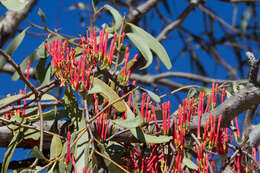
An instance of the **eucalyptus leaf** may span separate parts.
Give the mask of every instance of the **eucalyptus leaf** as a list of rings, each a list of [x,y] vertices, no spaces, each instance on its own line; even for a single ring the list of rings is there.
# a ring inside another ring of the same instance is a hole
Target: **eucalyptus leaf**
[[[101,94],[102,97],[105,97],[103,98],[109,101],[109,103],[110,103],[120,98],[114,90],[101,80],[97,78],[94,78],[93,81],[93,85],[92,89],[88,92],[88,94],[92,94],[97,93]],[[124,112],[125,110],[125,105],[126,103],[122,100],[117,102],[112,105],[116,110],[120,112]]]
[[[139,50],[145,59],[147,61],[145,66],[140,69],[144,69],[150,66],[153,60],[153,58],[152,53],[145,40],[141,37],[140,38],[140,34],[136,33],[128,33],[126,34],[127,36]]]
[[[28,3],[29,1],[13,0],[1,0],[0,3],[1,4],[6,8],[9,10],[14,11],[19,11],[23,10]]]
[[[114,29],[117,30],[119,29],[122,24],[122,22],[123,20],[121,15],[116,9],[109,5],[105,5],[104,8],[105,8],[111,13],[113,17],[115,22]]]
[[[156,40],[153,36],[142,29],[133,24],[129,23],[127,23],[131,28],[134,34],[135,33],[139,35],[139,36],[147,45],[158,57],[167,68],[168,70],[172,68],[172,65],[169,57],[166,51],[158,40]]]
[[[7,172],[10,161],[15,149],[20,142],[21,142],[22,138],[22,134],[19,132],[15,134],[12,139],[7,148],[6,152],[5,152],[1,167],[1,171],[2,173],[6,173]]]
[[[189,168],[195,170],[193,169],[198,170],[198,166],[190,159],[186,157],[184,157],[182,163]]]
[[[140,127],[138,127],[130,129],[131,132],[136,138],[137,139],[143,142],[148,143],[157,144],[169,142],[171,139],[172,141],[172,136],[163,136],[165,135],[155,136],[149,135],[144,133]]]
[[[24,139],[26,140],[31,139],[35,141],[39,140],[40,138],[40,132],[34,129],[26,129],[24,133]]]
[[[44,156],[42,152],[40,151],[39,150],[37,146],[34,146],[32,150],[31,149],[32,153],[32,156],[38,158],[38,159],[42,159],[46,161],[48,161],[48,159]]]
[[[143,88],[141,89],[144,90],[146,93],[147,91],[147,93],[152,99],[154,101],[157,103],[159,103],[161,100],[159,96],[153,92]]]
[[[50,160],[57,158],[61,153],[62,151],[62,142],[60,138],[56,135],[54,135],[51,142],[50,151]]]
[[[31,26],[29,26],[16,36],[10,43],[5,50],[5,53],[9,55],[10,57],[13,54],[20,45],[22,42],[25,36],[26,32],[30,27]],[[0,57],[0,68],[1,70],[4,65],[5,65],[6,61],[2,55]]]
[[[131,110],[127,105],[126,107],[127,117],[124,121],[122,118],[118,119],[115,120],[115,123],[119,125],[121,127],[129,129],[141,126],[144,122],[144,120],[139,116],[135,117],[134,113]]]
[[[83,168],[86,167],[86,162],[85,158],[89,157],[88,156],[88,154],[86,150],[86,147],[89,142],[89,136],[87,132],[85,132],[80,138],[77,142],[76,145],[75,154],[76,166],[79,173],[81,173],[83,172]],[[83,116],[79,124],[79,129],[87,128],[86,127],[86,122],[84,116]]]

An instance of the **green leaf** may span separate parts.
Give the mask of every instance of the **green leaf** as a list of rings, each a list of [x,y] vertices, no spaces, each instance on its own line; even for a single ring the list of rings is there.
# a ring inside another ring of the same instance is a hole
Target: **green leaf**
[[[27,61],[30,60],[31,64],[38,60],[43,58],[47,58],[48,54],[48,53],[45,49],[45,45],[44,47],[45,42],[49,43],[50,41],[55,40],[61,38],[57,36],[56,36],[54,37],[53,37],[49,39],[47,39],[41,43],[38,47],[38,48],[35,49],[33,53],[25,58],[24,59],[20,65],[21,71],[25,71],[27,67]],[[15,72],[12,77],[13,82],[18,80],[20,76],[19,76],[18,72]]]
[[[50,151],[50,160],[57,158],[61,153],[62,151],[62,142],[60,138],[56,135],[54,135],[51,142]]]
[[[18,11],[23,10],[29,1],[13,0],[4,0],[0,1],[0,2],[3,6],[9,10],[14,11]]]
[[[143,88],[141,89],[144,90],[146,93],[147,91],[147,93],[152,99],[153,100],[157,103],[159,103],[161,101],[159,96],[153,92]]]
[[[23,94],[16,94],[18,95],[10,96],[0,100],[0,104],[3,104],[8,103],[23,97],[26,95]],[[41,99],[42,100],[46,100],[44,101],[48,100],[52,100],[57,101],[57,99],[53,96],[49,94],[44,94]],[[31,96],[26,99],[28,100],[32,100],[36,98],[34,97],[36,96],[32,95]]]
[[[26,129],[24,133],[24,138],[25,140],[30,139],[35,140],[36,141],[40,139],[40,132],[34,129]]]
[[[9,144],[5,153],[4,156],[2,163],[1,171],[2,173],[6,173],[8,169],[9,164],[12,156],[15,149],[22,139],[22,135],[19,131],[18,133],[16,133]]]
[[[64,104],[64,106],[67,113],[67,117],[71,118],[80,117],[81,113],[78,108],[78,104],[77,99],[74,94],[72,90],[69,86],[66,86],[66,88],[65,93],[63,98],[65,106]]]
[[[193,169],[198,170],[198,166],[193,162],[191,161],[193,160],[188,159],[190,158],[184,157],[182,163],[189,168],[195,170]]]
[[[141,126],[143,124],[144,120],[143,121],[142,117],[138,116],[136,118],[134,114],[128,106],[126,106],[127,117],[124,121],[122,118],[118,119],[115,120],[115,123],[119,125],[121,127],[129,129]]]
[[[67,113],[66,110],[62,109],[55,109],[55,108],[47,112],[44,112],[43,115],[43,119],[46,120],[59,120],[59,119],[67,117]]]
[[[115,30],[118,30],[122,24],[123,19],[122,18],[122,17],[118,11],[116,9],[109,5],[105,5],[104,8],[105,8],[111,13],[113,17],[115,22],[114,27]]]
[[[170,142],[168,141],[172,140],[172,136],[165,136],[161,135],[159,136],[155,136],[149,135],[144,133],[140,127],[138,127],[134,128],[130,129],[130,130],[133,135],[134,136],[139,140],[146,143],[158,144],[163,143]]]
[[[36,69],[35,75],[37,80],[42,84],[40,85],[44,85],[50,82],[52,76],[52,72],[54,71],[52,66],[50,63],[46,68],[45,65],[47,59],[40,59],[39,63],[37,64]]]
[[[44,159],[42,160],[48,161],[48,159],[44,156],[42,152],[40,152],[37,146],[34,146],[32,150],[31,149],[32,153],[32,156],[39,159]]]
[[[47,24],[45,14],[40,7],[37,12],[37,13],[41,18],[41,19],[44,24],[45,28],[47,28]]]
[[[31,27],[30,26],[25,29],[12,40],[5,50],[5,54],[6,52],[10,57],[20,45],[24,38],[27,30]],[[0,68],[1,70],[4,65],[5,65],[6,61],[3,56],[0,56]]]
[[[169,57],[166,51],[158,40],[156,40],[153,36],[142,29],[133,24],[129,23],[127,23],[131,28],[134,34],[135,33],[139,35],[139,36],[147,45],[158,57],[167,68],[168,70],[171,69],[172,65]]]
[[[140,51],[145,59],[146,59],[147,62],[145,66],[140,69],[144,69],[150,66],[152,62],[153,58],[152,53],[149,47],[148,46],[148,45],[142,37],[137,33],[128,33],[126,34],[127,36]]]
[[[83,172],[83,168],[86,167],[86,162],[85,158],[88,158],[88,152],[86,150],[86,146],[89,142],[89,139],[88,132],[85,132],[80,138],[77,142],[76,145],[75,153],[76,166],[79,173]],[[87,128],[86,127],[86,122],[84,118],[83,116],[79,124],[79,129]]]
[[[110,103],[120,98],[114,90],[101,80],[97,78],[94,78],[93,81],[93,85],[92,89],[88,92],[88,94],[92,94],[97,93],[101,94],[102,97],[105,97],[103,98],[109,101],[109,103]],[[122,100],[118,102],[113,104],[112,106],[118,111],[120,112],[124,112],[125,110],[125,102]]]

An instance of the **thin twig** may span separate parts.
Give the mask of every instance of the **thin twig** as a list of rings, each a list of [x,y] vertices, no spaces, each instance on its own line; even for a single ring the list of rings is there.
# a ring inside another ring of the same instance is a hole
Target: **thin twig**
[[[122,170],[127,173],[131,173],[125,169],[120,165],[108,157],[101,153],[96,150],[94,150],[95,152],[96,153],[102,157],[106,159]]]
[[[33,91],[36,96],[36,98],[39,94],[37,89],[33,86],[29,80],[27,80],[25,76],[21,70],[20,66],[16,64],[12,58],[6,53],[1,49],[0,48],[0,52],[6,60],[8,62],[14,67],[20,76],[21,78],[29,88]]]

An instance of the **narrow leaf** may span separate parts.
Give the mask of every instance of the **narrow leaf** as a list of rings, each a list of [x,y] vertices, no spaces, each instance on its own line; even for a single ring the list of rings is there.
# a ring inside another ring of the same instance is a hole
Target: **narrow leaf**
[[[1,171],[2,173],[6,173],[8,169],[9,164],[14,151],[16,147],[20,142],[22,138],[21,133],[19,132],[17,133],[16,133],[9,144],[5,153],[4,156],[2,163]]]
[[[101,94],[102,97],[105,97],[103,98],[109,101],[109,103],[110,103],[120,98],[114,90],[101,80],[97,78],[94,78],[93,81],[93,85],[92,89],[88,92],[88,94],[92,94],[97,93]],[[120,112],[124,112],[125,110],[125,102],[122,100],[118,102],[113,104],[112,106],[118,111]]]
[[[148,45],[142,37],[137,33],[128,33],[126,34],[127,36],[139,50],[142,54],[144,58],[145,58],[147,62],[145,66],[140,69],[144,69],[150,66],[152,62],[153,58],[152,53],[149,47],[148,46]]]
[[[27,30],[31,27],[29,26],[16,36],[10,43],[5,50],[5,51],[10,57],[13,54],[20,45],[24,38]],[[4,66],[6,61],[2,55],[0,57],[0,69]]]
[[[122,24],[122,20],[123,21],[122,17],[118,11],[116,9],[109,5],[105,5],[104,8],[106,8],[112,15],[114,19],[115,23],[114,27],[116,27],[113,29],[118,30]]]
[[[88,157],[88,154],[86,150],[86,145],[87,145],[89,141],[89,137],[87,132],[85,132],[80,138],[77,142],[76,145],[76,149],[74,155],[75,153],[76,166],[79,173],[82,173],[84,167],[86,167],[86,162],[85,158]],[[79,129],[87,128],[86,127],[86,122],[84,117],[82,117],[80,122],[79,125]]]
[[[62,142],[60,138],[56,135],[54,135],[51,142],[50,153],[50,160],[57,158],[61,153],[62,151]]]
[[[48,161],[48,159],[44,156],[42,152],[40,152],[37,146],[33,146],[35,147],[32,149],[32,156],[38,158],[38,159],[42,159],[46,161]]]
[[[167,68],[168,70],[171,69],[172,65],[169,57],[166,51],[158,40],[156,40],[153,36],[142,29],[133,24],[129,23],[127,23],[131,28],[133,32],[139,35],[139,36],[158,57],[163,63]]]
[[[152,99],[153,100],[157,103],[159,103],[161,101],[159,96],[153,92],[143,88],[141,89],[144,90],[146,93],[147,91],[147,93]]]
[[[193,161],[186,157],[184,157],[182,163],[189,168],[195,170],[193,169],[197,170],[198,168],[198,167]]]
[[[144,133],[140,127],[136,127],[138,128],[134,128],[130,129],[130,130],[133,135],[134,136],[139,140],[146,143],[158,144],[163,143],[170,142],[168,141],[172,140],[172,136],[165,136],[161,135],[159,136],[155,136],[149,135]]]
[[[9,10],[14,11],[18,11],[23,10],[29,1],[13,0],[4,0],[0,1],[0,2],[3,6]]]
[[[127,117],[124,121],[122,118],[118,119],[115,120],[115,123],[119,125],[121,127],[129,129],[141,126],[143,123],[143,119],[139,117],[141,116],[139,116],[135,117],[134,113],[131,110],[127,105],[126,107]]]

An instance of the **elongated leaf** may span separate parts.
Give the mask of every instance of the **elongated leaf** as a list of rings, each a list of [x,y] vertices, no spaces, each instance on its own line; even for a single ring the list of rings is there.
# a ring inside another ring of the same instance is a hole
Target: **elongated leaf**
[[[87,132],[85,132],[80,138],[77,142],[76,145],[75,154],[76,166],[79,173],[81,173],[83,172],[83,168],[86,167],[86,162],[85,158],[88,157],[88,152],[86,150],[86,146],[89,141],[89,137]],[[84,116],[83,116],[79,124],[79,129],[82,129],[86,127],[86,124]]]
[[[14,151],[16,147],[20,142],[22,138],[22,135],[19,131],[18,133],[16,133],[9,144],[5,153],[4,156],[2,163],[1,171],[2,173],[6,173],[8,169],[9,164]]]
[[[12,96],[4,98],[5,99],[0,100],[0,104],[4,104],[10,102],[14,100],[16,100],[25,96],[24,94],[19,94]],[[53,96],[49,94],[44,94],[41,99],[42,100],[52,100],[57,101],[57,99]],[[32,100],[36,98],[34,97],[36,96],[32,95],[31,96],[26,99],[28,100]]]
[[[51,142],[50,153],[50,160],[57,158],[61,153],[62,151],[62,142],[60,138],[56,135],[54,135]]]
[[[141,89],[144,90],[146,93],[147,91],[147,93],[152,99],[153,100],[157,103],[159,103],[161,101],[159,96],[157,95],[153,92],[143,88]]]
[[[120,14],[116,9],[109,5],[105,5],[104,8],[105,8],[111,13],[113,17],[115,22],[114,29],[117,30],[119,29],[122,24],[122,20],[123,20],[121,15]]]
[[[40,132],[34,129],[26,129],[24,133],[24,138],[25,140],[30,139],[35,140],[36,141],[40,139]]]
[[[143,56],[146,60],[147,61],[145,66],[140,69],[144,69],[150,66],[152,62],[153,58],[152,53],[146,42],[143,38],[144,37],[140,37],[140,34],[136,33],[128,33],[126,34],[127,36],[139,50],[142,54]]]
[[[33,146],[35,147],[32,149],[32,156],[38,158],[38,159],[42,159],[46,161],[48,161],[48,159],[44,156],[42,152],[40,152],[37,146]]]
[[[115,91],[111,88],[105,83],[101,80],[97,78],[94,78],[93,81],[93,85],[92,89],[87,93],[91,94],[98,93],[102,95],[105,99],[109,101],[109,103],[110,103],[120,98]],[[112,105],[116,110],[120,112],[124,112],[125,110],[125,102],[122,100]]]
[[[151,35],[142,29],[133,24],[129,23],[127,23],[131,28],[133,32],[139,35],[139,36],[148,46],[158,57],[163,63],[167,68],[168,70],[171,69],[172,65],[169,57],[166,51],[163,47],[159,41],[158,41]]]
[[[182,163],[186,166],[191,169],[193,169],[197,170],[198,168],[198,167],[193,161],[186,157],[184,157]]]
[[[5,50],[5,54],[6,53],[11,56],[16,50],[19,47],[25,36],[26,32],[30,27],[30,26],[25,29],[12,40]],[[0,56],[0,69],[4,66],[6,61],[3,56]]]
[[[135,117],[134,113],[131,110],[128,106],[126,106],[127,110],[126,108],[127,113],[127,117],[124,121],[122,118],[118,119],[115,120],[115,123],[119,125],[121,127],[130,129],[133,128],[141,126],[144,122],[144,120],[139,116]]]
[[[170,142],[168,141],[172,140],[172,136],[165,136],[161,135],[159,136],[155,136],[149,135],[144,133],[140,127],[136,127],[138,128],[134,128],[130,129],[130,130],[133,135],[134,136],[139,140],[146,143],[158,144],[163,143]]]
[[[44,112],[43,115],[43,119],[46,120],[59,120],[59,119],[67,117],[67,112],[63,109],[59,109],[55,110],[55,108],[47,112]]]
[[[25,71],[27,67],[27,62],[29,59],[31,64],[38,60],[43,58],[47,58],[48,54],[48,53],[45,49],[45,45],[44,47],[45,42],[49,43],[50,41],[55,40],[61,38],[57,36],[56,36],[54,37],[53,37],[49,39],[47,39],[41,43],[38,47],[38,48],[35,49],[33,53],[25,58],[24,59],[20,65],[21,71]],[[20,76],[19,76],[18,72],[15,72],[12,77],[13,82],[18,80]]]
[[[19,11],[25,8],[25,7],[29,1],[13,0],[1,0],[0,2],[3,6],[9,10],[14,11]]]
[[[78,108],[78,104],[77,99],[74,94],[72,90],[69,86],[66,86],[66,88],[65,93],[63,98],[65,106],[64,104],[64,106],[67,113],[67,116],[70,118],[74,118],[78,117],[77,118],[81,116],[81,113]]]

